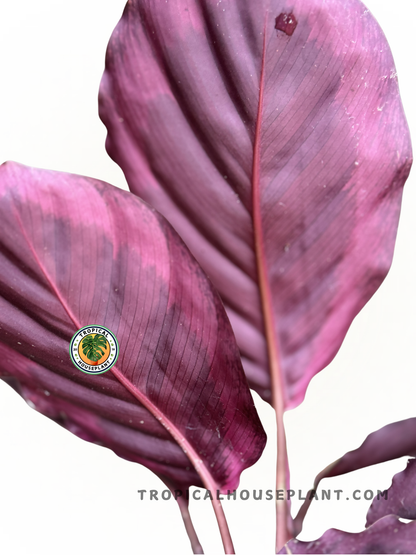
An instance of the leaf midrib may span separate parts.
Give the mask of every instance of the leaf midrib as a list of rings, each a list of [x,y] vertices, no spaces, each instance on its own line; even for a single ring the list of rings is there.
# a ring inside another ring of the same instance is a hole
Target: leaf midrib
[[[263,30],[263,47],[259,88],[259,98],[253,150],[252,183],[252,199],[253,213],[252,211],[254,244],[257,267],[258,281],[268,354],[272,394],[272,405],[277,410],[284,403],[282,374],[281,374],[279,350],[277,342],[276,326],[272,306],[272,298],[265,251],[264,233],[261,216],[260,193],[260,141],[262,122],[265,72],[266,42],[266,23]]]
[[[260,194],[260,140],[262,121],[265,73],[266,43],[266,26],[268,13],[266,12],[265,22],[263,30],[263,47],[259,88],[259,99],[253,151],[252,188],[253,222],[253,230],[255,251],[264,328],[267,346],[268,359],[272,398],[272,405],[276,412],[277,440],[276,490],[285,490],[288,486],[287,468],[288,462],[286,440],[283,418],[284,412],[284,388],[277,341],[276,326],[272,305],[272,297],[265,253],[264,234],[261,217]],[[285,500],[281,501],[276,500],[276,553],[280,550],[281,545],[285,544],[290,534],[287,528],[287,523],[290,517],[289,507]]]

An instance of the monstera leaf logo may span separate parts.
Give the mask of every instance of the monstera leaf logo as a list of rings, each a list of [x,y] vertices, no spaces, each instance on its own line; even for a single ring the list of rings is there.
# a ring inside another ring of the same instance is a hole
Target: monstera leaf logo
[[[72,338],[70,342],[70,356],[72,361],[77,368],[83,372],[91,374],[99,374],[108,371],[115,363],[118,357],[119,351],[119,346],[116,336],[107,327],[94,325],[95,326],[85,326],[79,330]]]
[[[107,345],[107,340],[103,335],[99,334],[95,334],[95,336],[91,334],[85,337],[82,342],[82,350],[85,356],[91,361],[97,364],[98,360],[104,356]]]

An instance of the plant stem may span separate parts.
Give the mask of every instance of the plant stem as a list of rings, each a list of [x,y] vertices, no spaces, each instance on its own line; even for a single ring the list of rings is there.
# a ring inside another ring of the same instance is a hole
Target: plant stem
[[[220,488],[214,479],[204,463],[193,447],[188,441],[184,435],[166,415],[154,404],[120,372],[116,366],[112,366],[111,371],[114,375],[134,396],[142,404],[146,407],[149,411],[166,429],[182,449],[194,467],[206,489],[211,492],[212,503],[217,521],[224,548],[225,554],[234,554],[235,553],[233,544],[224,512],[220,501],[216,495]]]
[[[303,523],[305,517],[311,503],[314,498],[313,493],[316,491],[321,480],[329,476],[333,468],[337,466],[341,459],[337,459],[317,475],[314,482],[313,489],[309,491],[306,499],[300,508],[293,522],[294,534],[297,535],[302,531]]]
[[[204,552],[194,527],[189,511],[189,505],[187,501],[181,497],[178,497],[177,501],[186,530],[188,536],[191,544],[192,550],[194,554],[203,554]]]
[[[262,259],[262,264],[258,264],[259,278],[261,297],[268,354],[272,394],[272,404],[276,412],[277,435],[276,491],[283,490],[283,498],[289,484],[288,461],[286,439],[283,417],[284,411],[283,386],[281,373],[278,360],[278,353],[275,335],[275,328],[273,324],[273,317],[270,291],[267,280],[265,261],[266,260]],[[280,550],[287,541],[293,537],[291,524],[292,520],[290,513],[288,501],[285,499],[276,499],[276,553]]]
[[[215,513],[221,536],[223,542],[224,552],[226,554],[234,554],[235,552],[233,544],[226,519],[221,502],[211,491],[212,501],[213,508]]]
[[[289,504],[284,495],[289,488],[288,460],[287,451],[286,438],[283,419],[284,407],[282,394],[282,385],[280,379],[274,379],[276,375],[280,378],[280,372],[275,374],[271,371],[272,379],[272,393],[273,403],[276,413],[277,435],[277,452],[276,475],[276,491],[282,490],[284,499],[276,499],[276,552],[277,554],[286,542],[290,540],[293,536],[290,524],[292,522]],[[276,360],[272,360],[270,365],[271,369]]]

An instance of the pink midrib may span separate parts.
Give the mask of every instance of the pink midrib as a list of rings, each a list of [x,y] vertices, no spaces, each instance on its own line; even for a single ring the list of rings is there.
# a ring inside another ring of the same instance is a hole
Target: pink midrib
[[[267,347],[272,395],[272,405],[276,411],[277,440],[276,489],[284,491],[287,487],[287,448],[283,418],[284,412],[284,387],[280,364],[279,351],[276,336],[276,327],[272,306],[272,296],[268,274],[264,242],[264,233],[262,224],[260,198],[260,137],[262,122],[266,43],[266,22],[263,31],[263,48],[259,90],[259,99],[253,151],[252,188],[254,242],[256,257],[259,287]],[[287,528],[289,510],[286,501],[276,501],[276,553],[284,545],[291,535]]]
[[[193,447],[169,418],[126,378],[115,365],[110,370],[119,381],[166,429],[182,449],[194,467],[200,477],[206,488],[215,493],[220,488]],[[32,244],[27,234],[19,213],[16,207],[14,207],[16,216],[23,235],[38,265],[51,289],[56,296],[77,330],[82,327],[81,323],[76,318],[67,302],[49,275]]]
[[[252,184],[253,226],[254,242],[261,301],[269,359],[273,406],[276,410],[281,406],[282,413],[284,409],[283,392],[283,382],[279,362],[279,352],[275,332],[276,328],[272,306],[272,296],[268,274],[266,257],[264,243],[264,234],[262,222],[260,199],[260,138],[262,122],[264,87],[265,58],[266,42],[266,30],[264,27],[263,36],[263,50],[259,90],[259,99],[253,151]],[[277,395],[276,386],[281,394]]]

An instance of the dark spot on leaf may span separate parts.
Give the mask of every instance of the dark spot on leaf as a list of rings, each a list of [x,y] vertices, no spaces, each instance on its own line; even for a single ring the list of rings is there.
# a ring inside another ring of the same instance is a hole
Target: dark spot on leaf
[[[296,28],[298,23],[293,13],[285,14],[287,13],[282,13],[276,18],[275,23],[275,29],[282,31],[289,36],[292,36]]]

